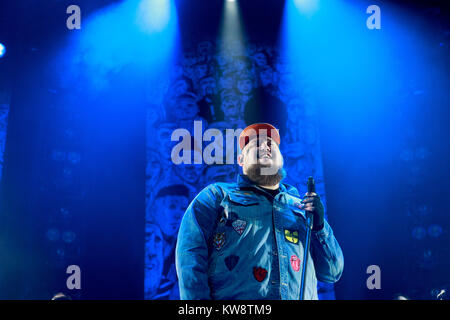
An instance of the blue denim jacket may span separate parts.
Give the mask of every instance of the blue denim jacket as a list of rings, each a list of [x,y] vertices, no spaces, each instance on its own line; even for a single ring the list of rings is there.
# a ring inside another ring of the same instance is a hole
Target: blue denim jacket
[[[182,220],[178,236],[176,250],[176,266],[180,291],[180,298],[186,300],[202,299],[227,300],[240,299],[251,300],[268,299],[275,300],[279,299],[298,300],[300,293],[300,282],[302,269],[303,245],[306,233],[305,212],[297,207],[301,199],[296,188],[285,184],[280,184],[280,192],[275,198],[243,176],[238,176],[238,183],[215,183],[208,186],[199,193],[189,206]],[[317,290],[317,280],[330,283],[338,281],[343,271],[343,254],[329,224],[325,221],[323,229],[312,232],[311,243],[305,289],[305,299],[318,299]]]

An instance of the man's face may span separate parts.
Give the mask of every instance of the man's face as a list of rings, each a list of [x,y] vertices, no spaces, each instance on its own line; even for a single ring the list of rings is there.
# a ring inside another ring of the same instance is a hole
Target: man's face
[[[220,67],[224,67],[225,65],[229,63],[229,58],[224,54],[222,53],[217,55],[217,62]]]
[[[162,268],[163,246],[163,240],[161,232],[158,226],[154,224],[148,223],[146,226],[146,232],[145,237],[147,253],[146,259],[146,269],[152,270]]]
[[[249,79],[240,79],[238,82],[237,86],[239,91],[244,94],[248,94],[251,92],[252,88],[252,81]]]
[[[160,178],[161,173],[162,171],[162,167],[161,160],[159,154],[155,152],[151,149],[147,149],[147,155],[146,176],[146,183],[149,187],[150,188],[156,184]],[[150,190],[147,191],[150,192]]]
[[[220,85],[222,89],[231,89],[233,86],[234,79],[230,76],[223,76],[220,80]]]
[[[178,119],[189,119],[193,118],[198,114],[199,110],[199,109],[195,101],[196,100],[184,98],[183,99],[179,99],[178,105],[175,107],[178,107],[178,112],[176,112],[176,115]]]
[[[151,150],[155,150],[159,152],[162,157],[160,161],[171,161],[171,152],[173,148],[177,142],[171,140],[171,136],[173,131],[179,127],[176,123],[165,123],[157,129],[156,136],[156,140],[153,133],[149,129],[148,136],[149,146]],[[147,154],[147,157],[150,157],[150,154]]]
[[[202,95],[205,96],[209,96],[214,94],[215,93],[216,85],[214,78],[206,78],[201,81]]]
[[[223,110],[225,116],[234,118],[238,116],[239,114],[240,109],[239,107],[240,103],[237,97],[228,97],[226,98],[225,98],[222,104],[222,112]]]
[[[172,237],[176,235],[182,217],[185,211],[188,206],[188,198],[184,196],[172,195],[162,197],[155,199],[155,211],[154,213],[156,220],[160,227],[163,234],[169,237]]]
[[[197,183],[200,177],[202,176],[204,168],[203,165],[199,164],[181,164],[175,166],[176,173],[180,176],[180,178],[187,182],[191,184],[193,184]]]
[[[283,167],[283,159],[279,148],[276,142],[273,141],[270,137],[264,136],[259,136],[259,138],[255,138],[251,139],[249,143],[245,146],[240,157],[240,164],[243,168],[244,175],[247,171],[247,169],[253,165],[260,165],[268,168],[273,169],[271,173],[273,174]]]
[[[257,53],[254,55],[254,59],[256,63],[259,67],[262,67],[267,66],[267,61],[266,56],[262,53]]]
[[[241,60],[237,60],[235,63],[236,70],[240,71],[244,69],[246,66],[246,65],[245,61]]]
[[[163,260],[163,238],[159,227],[153,224],[147,224],[145,236],[146,248],[145,267],[146,265],[145,275],[146,289],[149,296],[155,293],[160,282],[161,276],[162,274],[164,261]]]
[[[200,64],[195,67],[196,75],[197,79],[199,79],[207,75],[208,71],[208,65],[204,64]]]

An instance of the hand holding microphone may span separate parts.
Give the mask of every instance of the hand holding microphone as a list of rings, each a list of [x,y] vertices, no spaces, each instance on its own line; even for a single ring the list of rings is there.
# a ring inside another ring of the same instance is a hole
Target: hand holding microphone
[[[313,231],[317,231],[322,229],[324,225],[324,208],[319,196],[315,191],[315,183],[313,177],[308,177],[307,187],[308,191],[303,198],[302,202],[304,210],[313,214]]]

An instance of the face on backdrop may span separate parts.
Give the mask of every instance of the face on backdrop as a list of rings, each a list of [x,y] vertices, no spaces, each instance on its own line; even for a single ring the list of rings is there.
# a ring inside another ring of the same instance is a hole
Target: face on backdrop
[[[154,215],[157,223],[160,227],[163,234],[168,237],[172,237],[176,236],[179,226],[182,217],[185,211],[189,204],[187,197],[178,195],[168,195],[155,199],[155,210]]]
[[[178,124],[174,123],[162,123],[156,130],[156,140],[149,136],[149,140],[150,146],[152,151],[156,150],[161,156],[161,161],[170,161],[171,157],[171,153],[172,149],[177,142],[171,141],[172,132],[178,128]],[[148,153],[146,157],[151,157]]]
[[[222,68],[226,66],[229,62],[229,58],[223,53],[219,53],[216,57],[217,62],[219,66],[220,67]]]
[[[163,250],[163,239],[161,231],[157,225],[148,223],[146,225],[145,241],[146,251],[145,263],[146,269],[145,282],[147,294],[151,295],[156,291],[159,285],[161,278],[163,270],[164,261]]]
[[[210,77],[203,79],[200,84],[202,91],[202,95],[205,96],[210,96],[214,94],[215,94],[216,84],[214,78]]]
[[[175,113],[177,119],[191,119],[195,117],[198,113],[199,112],[199,108],[194,99],[182,98],[183,99],[178,99],[176,106],[177,109]]]
[[[237,60],[236,62],[235,60],[235,65],[236,71],[240,72],[241,71],[245,69],[246,67],[247,66],[245,61],[241,60]]]
[[[268,62],[266,57],[264,53],[260,52],[254,55],[254,60],[258,67],[264,67],[268,65]]]
[[[232,89],[234,84],[234,80],[232,76],[222,76],[219,81],[221,89],[225,89],[224,90],[228,89]]]
[[[208,65],[206,64],[200,64],[195,67],[196,78],[198,79],[202,78],[208,74]]]
[[[239,116],[240,108],[240,102],[238,98],[239,97],[225,97],[222,103],[222,110],[224,113],[225,117],[235,118]]]
[[[186,182],[193,185],[197,183],[202,175],[204,170],[204,166],[200,164],[182,164],[178,165],[175,165],[175,170],[179,177],[185,181]]]
[[[251,79],[243,78],[245,79],[239,79],[237,85],[238,90],[243,94],[248,95],[251,91],[253,86],[252,83]]]
[[[162,167],[161,158],[159,154],[153,150],[149,149],[147,149],[147,155],[146,176],[146,185],[150,188],[151,188],[156,185],[159,181],[162,171]],[[150,192],[150,190],[147,191]]]
[[[161,271],[163,262],[161,261],[163,256],[163,239],[161,231],[157,225],[149,223],[147,223],[146,227],[146,231],[145,238],[147,251],[146,262],[146,268],[150,271]]]

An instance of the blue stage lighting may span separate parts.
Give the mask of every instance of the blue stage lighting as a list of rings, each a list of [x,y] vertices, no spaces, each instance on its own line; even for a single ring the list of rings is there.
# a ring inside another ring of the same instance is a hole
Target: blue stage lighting
[[[295,5],[301,13],[308,15],[310,15],[317,11],[319,7],[319,0],[294,0]]]
[[[0,44],[0,58],[2,58],[6,52],[6,50],[5,46],[1,43]]]

